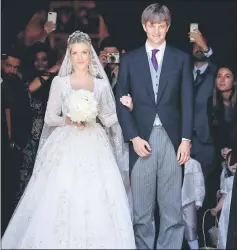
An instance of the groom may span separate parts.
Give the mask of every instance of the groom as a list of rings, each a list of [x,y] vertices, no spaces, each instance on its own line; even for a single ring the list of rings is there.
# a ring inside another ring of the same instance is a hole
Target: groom
[[[191,138],[193,125],[193,81],[191,71],[191,65],[188,55],[177,49],[167,44],[165,38],[171,22],[170,12],[166,6],[157,3],[149,6],[142,12],[142,24],[147,36],[147,40],[144,46],[124,55],[121,60],[116,92],[118,118],[123,131],[125,141],[130,141],[130,169],[134,211],[134,229],[137,249],[154,249],[154,234],[152,224],[156,202],[158,202],[160,219],[160,226],[156,249],[181,249],[183,237],[183,230],[181,208],[181,196],[182,170],[180,166],[189,159]],[[133,100],[134,107],[132,112],[120,103],[120,97],[130,94]]]

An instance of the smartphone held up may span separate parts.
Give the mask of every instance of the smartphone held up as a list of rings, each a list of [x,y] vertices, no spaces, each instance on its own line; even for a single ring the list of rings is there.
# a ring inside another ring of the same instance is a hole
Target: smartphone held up
[[[56,25],[57,19],[57,13],[55,12],[48,12],[48,16],[47,21],[50,22],[51,22]]]
[[[196,31],[194,30],[198,30],[198,23],[190,23],[190,33]],[[194,42],[194,40],[191,36],[190,38],[190,42]]]

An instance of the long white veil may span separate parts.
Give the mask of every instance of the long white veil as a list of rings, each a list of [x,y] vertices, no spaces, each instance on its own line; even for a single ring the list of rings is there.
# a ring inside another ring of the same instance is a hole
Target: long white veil
[[[129,160],[128,145],[124,143],[121,127],[120,127],[118,121],[110,127],[105,129],[109,137],[118,166],[122,176],[126,190],[130,189],[129,176]],[[108,91],[103,95],[106,95],[106,104],[111,111],[116,115],[116,104],[114,96],[107,76],[92,45],[91,46],[92,56],[91,63],[89,67],[90,72],[92,76],[98,78],[103,79],[103,81],[106,85]],[[58,75],[62,77],[72,74],[73,70],[72,64],[70,59],[70,55],[69,46],[68,47],[65,56]],[[76,31],[68,37],[68,46],[72,43],[79,42],[87,42],[91,44],[91,41],[88,35],[80,31]],[[55,128],[53,127],[49,127],[45,122],[42,132],[39,145],[38,153],[44,145],[44,143],[50,135]]]

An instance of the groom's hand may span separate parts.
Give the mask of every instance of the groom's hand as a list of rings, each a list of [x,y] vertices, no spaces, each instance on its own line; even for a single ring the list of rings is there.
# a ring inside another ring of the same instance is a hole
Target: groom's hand
[[[135,152],[141,157],[146,157],[150,155],[151,148],[148,142],[144,140],[139,137],[136,137],[131,140],[132,141]]]
[[[177,160],[180,166],[181,165],[182,165],[186,163],[190,158],[190,141],[188,140],[183,140],[180,145],[178,149],[177,156]]]

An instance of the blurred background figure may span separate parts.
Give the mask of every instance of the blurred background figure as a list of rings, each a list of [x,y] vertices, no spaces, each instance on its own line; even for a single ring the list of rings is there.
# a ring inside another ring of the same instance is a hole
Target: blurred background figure
[[[3,61],[2,74],[1,93],[2,119],[2,133],[3,131],[2,140],[2,146],[6,147],[3,152],[7,154],[3,157],[2,174],[2,216],[3,220],[1,225],[2,227],[2,232],[3,234],[17,203],[17,194],[20,189],[20,170],[23,160],[24,155],[23,151],[29,138],[32,123],[32,119],[29,98],[24,83],[21,78],[20,65],[21,67],[21,56],[16,51],[12,50],[7,53],[6,59]]]
[[[27,67],[26,75],[24,75],[26,87],[28,91],[30,101],[30,105],[32,112],[32,125],[30,137],[25,149],[24,150],[24,159],[21,168],[20,172],[21,176],[21,185],[20,189],[19,198],[20,198],[31,176],[33,169],[38,148],[40,138],[43,127],[45,114],[51,85],[53,79],[57,74],[61,64],[55,64],[55,60],[52,49],[46,44],[42,43],[37,43],[29,48],[28,57],[29,63]]]
[[[118,44],[118,41],[113,38],[109,36],[110,37],[107,37],[101,42],[99,52],[99,59],[101,63],[104,68],[110,82],[113,91],[115,95],[116,88],[115,86],[116,86],[119,69],[120,57],[122,53],[125,53],[125,50],[122,50]]]

